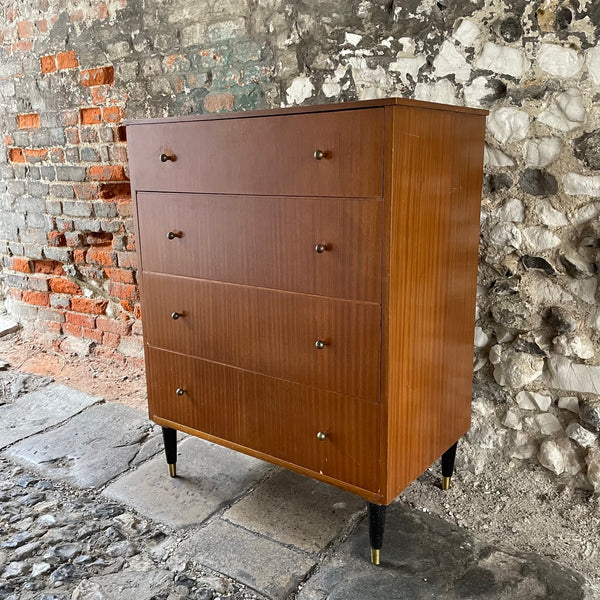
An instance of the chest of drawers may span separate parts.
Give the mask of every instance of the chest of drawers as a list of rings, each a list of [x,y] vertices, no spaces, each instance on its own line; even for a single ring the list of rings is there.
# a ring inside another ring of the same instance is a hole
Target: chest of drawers
[[[372,547],[381,546],[384,507],[441,455],[451,464],[456,441],[469,429],[475,300],[485,111],[395,99],[324,106],[128,122],[127,132],[139,258],[150,417],[163,428],[168,461],[174,475],[176,430],[181,430],[357,493],[370,502]]]

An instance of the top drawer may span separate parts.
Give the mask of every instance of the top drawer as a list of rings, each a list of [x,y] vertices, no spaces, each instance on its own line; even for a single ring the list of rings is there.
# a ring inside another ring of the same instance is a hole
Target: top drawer
[[[130,125],[127,131],[131,176],[136,190],[237,194],[357,197],[381,197],[383,181],[383,108],[278,116],[273,116]],[[314,158],[318,151],[325,153],[323,159]]]

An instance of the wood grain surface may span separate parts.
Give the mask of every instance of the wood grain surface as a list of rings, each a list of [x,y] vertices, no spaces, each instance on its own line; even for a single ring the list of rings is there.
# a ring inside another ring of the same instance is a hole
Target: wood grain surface
[[[353,398],[259,375],[226,366],[155,349],[147,346],[149,409],[151,418],[160,418],[204,432],[213,436],[288,462],[361,488],[377,492],[379,487],[377,463],[379,438],[379,413],[377,405]],[[325,441],[317,438],[318,432],[326,433]],[[185,391],[181,396],[176,393],[178,387]]]
[[[383,203],[379,200],[363,199],[268,197],[138,193],[139,235],[138,242],[144,270],[235,283],[379,303],[381,290],[381,235]],[[326,244],[326,250],[320,254],[314,250],[317,244]],[[169,231],[182,236],[168,239]]]
[[[385,501],[389,502],[469,429],[472,379],[473,336],[476,290],[480,200],[485,119],[441,112],[433,113],[415,108],[390,108],[388,128],[395,147],[387,155],[391,161],[386,189],[386,216],[389,229],[385,234],[383,311],[385,315],[383,333],[382,429],[386,476]]]
[[[380,306],[373,303],[363,303],[180,277],[143,273],[144,335],[150,345],[272,376],[378,402],[379,386]],[[319,339],[327,343],[323,349],[317,349],[315,344]],[[173,312],[183,313],[176,321],[170,317]]]
[[[128,130],[128,149],[133,159],[130,163],[131,176],[137,191],[191,192],[231,194],[366,197],[380,197],[382,193],[383,161],[383,109],[364,110],[268,117],[263,119],[236,119],[182,123],[178,122],[130,126]],[[164,153],[177,159],[173,162],[161,162],[159,158]],[[316,160],[313,153],[320,149],[327,154],[322,160]]]

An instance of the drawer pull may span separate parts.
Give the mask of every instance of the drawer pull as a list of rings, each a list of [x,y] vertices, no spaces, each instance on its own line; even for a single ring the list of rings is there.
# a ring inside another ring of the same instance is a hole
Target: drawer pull
[[[172,240],[176,238],[182,238],[183,236],[183,232],[177,231],[169,231],[167,235],[168,240]]]
[[[170,161],[175,163],[176,157],[175,155],[169,155],[165,153],[161,153],[159,159],[160,157],[160,161],[164,163]]]
[[[323,441],[326,439],[327,435],[325,432],[319,431],[316,436],[319,441]]]
[[[171,317],[173,320],[177,320],[184,315],[181,315],[183,314],[177,312],[173,312],[172,314],[171,312]]]
[[[317,244],[315,247],[315,251],[318,253],[322,253],[328,250],[328,245],[326,244]]]
[[[325,151],[320,150],[316,150],[313,155],[316,160],[322,160],[322,159],[327,157],[327,152]]]
[[[317,340],[315,343],[315,347],[319,350],[323,349],[326,345],[326,342],[322,340]]]
[[[184,395],[185,391],[183,388],[177,388],[176,393],[177,396],[181,396]]]

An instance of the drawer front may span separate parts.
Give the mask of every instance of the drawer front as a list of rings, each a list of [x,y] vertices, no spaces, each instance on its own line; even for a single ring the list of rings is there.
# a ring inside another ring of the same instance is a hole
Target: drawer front
[[[364,200],[317,198],[207,196],[203,195],[139,193],[136,202],[143,270],[149,271],[365,301],[379,302],[381,294],[381,240],[382,202],[378,200]],[[325,247],[320,253],[315,248],[320,244]]]
[[[127,130],[131,177],[137,191],[195,192],[233,194],[368,197],[381,197],[383,181],[383,108],[294,115],[132,125]],[[319,161],[313,156],[319,149],[326,154]],[[162,162],[161,155],[173,159]]]
[[[147,347],[148,387],[150,416],[162,418],[237,444],[371,491],[378,491],[379,405],[361,400],[255,374],[225,366]],[[318,432],[326,433],[324,441],[317,438]]]
[[[378,402],[379,396],[380,305],[342,300],[171,276],[143,273],[142,292],[145,339],[150,345],[279,378]],[[325,342],[323,348],[316,348],[317,341]],[[172,313],[183,315],[173,320]]]

